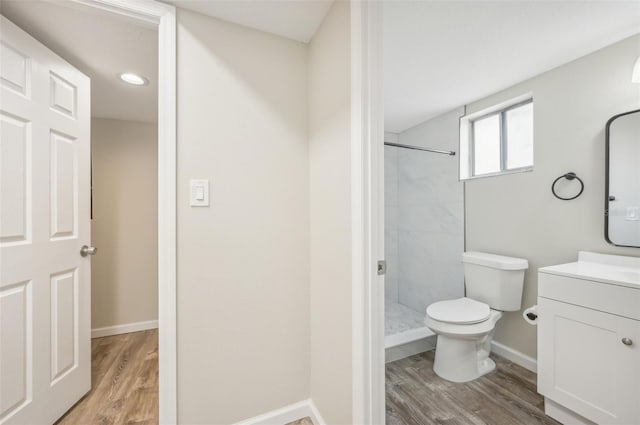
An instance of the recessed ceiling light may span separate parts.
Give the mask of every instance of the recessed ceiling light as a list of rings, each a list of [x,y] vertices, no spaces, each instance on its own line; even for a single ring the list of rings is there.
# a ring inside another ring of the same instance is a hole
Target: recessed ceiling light
[[[137,74],[129,72],[125,72],[120,74],[119,77],[121,80],[129,84],[136,85],[140,86],[148,84],[148,80],[145,78]]]

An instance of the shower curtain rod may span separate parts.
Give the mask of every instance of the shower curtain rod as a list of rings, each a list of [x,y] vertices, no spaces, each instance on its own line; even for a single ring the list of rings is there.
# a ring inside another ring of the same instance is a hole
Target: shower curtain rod
[[[384,142],[384,145],[415,150],[417,150],[435,153],[449,155],[449,156],[453,156],[455,155],[455,151],[450,151],[419,147],[407,145],[388,142]]]

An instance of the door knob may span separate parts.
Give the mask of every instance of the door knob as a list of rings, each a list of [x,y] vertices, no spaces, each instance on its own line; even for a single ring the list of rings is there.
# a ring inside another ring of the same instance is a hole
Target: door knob
[[[80,254],[82,257],[86,257],[88,255],[95,255],[97,252],[97,248],[95,247],[90,247],[86,245],[84,245],[81,247]]]
[[[631,346],[633,342],[632,341],[630,338],[624,337],[623,339],[622,337],[622,342],[624,345]]]

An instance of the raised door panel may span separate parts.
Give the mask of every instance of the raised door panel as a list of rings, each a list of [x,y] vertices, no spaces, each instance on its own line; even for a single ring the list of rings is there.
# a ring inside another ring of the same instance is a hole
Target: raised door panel
[[[78,176],[77,161],[77,144],[74,138],[51,130],[50,139],[51,143],[50,154],[50,173],[51,191],[50,195],[51,227],[51,239],[71,238],[76,236],[77,230],[77,180]]]
[[[640,423],[640,413],[636,406],[640,396],[640,354],[636,346],[628,346],[622,343],[622,338],[638,339],[640,331],[640,322],[618,316],[539,297],[538,354],[538,390],[547,397],[585,417],[598,423],[621,424]]]
[[[50,108],[70,118],[75,119],[76,117],[77,89],[76,86],[55,73],[50,71]]]
[[[30,96],[31,76],[31,62],[28,57],[12,46],[4,42],[0,42],[0,83],[3,87],[13,91],[24,96]]]
[[[31,310],[32,306],[31,287],[31,281],[4,285],[0,291],[0,370],[2,377],[0,381],[0,422],[4,421],[30,402],[32,394],[32,354],[31,350],[32,344],[32,325]]]
[[[51,376],[52,385],[61,379],[78,365],[78,325],[77,321],[78,303],[77,288],[78,282],[76,270],[72,270],[56,274],[51,277]]]
[[[31,151],[30,123],[25,120],[12,116],[0,110],[0,245],[29,242],[31,227]]]

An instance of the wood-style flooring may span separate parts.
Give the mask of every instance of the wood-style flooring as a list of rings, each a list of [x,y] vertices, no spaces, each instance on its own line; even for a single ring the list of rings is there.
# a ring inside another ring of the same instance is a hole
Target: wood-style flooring
[[[536,391],[536,374],[495,355],[491,355],[497,365],[497,370],[469,383],[458,384],[445,381],[433,372],[434,350],[386,364],[386,425],[528,425],[532,424],[559,425],[556,421],[544,415],[543,398]],[[92,339],[92,390],[58,421],[58,425],[97,424],[118,424],[154,425],[158,423],[158,340],[157,329],[114,336]],[[304,418],[287,425],[312,425],[310,418]]]
[[[119,424],[158,425],[158,338],[157,329],[92,339],[92,390],[83,398],[56,423],[60,425]]]
[[[435,351],[429,351],[390,363],[386,365],[386,425],[429,425],[433,424],[460,425],[519,425],[540,424],[559,425],[559,423],[544,414],[543,398],[536,390],[536,375],[529,371],[499,356],[491,355],[497,365],[496,370],[476,380],[466,383],[452,383],[437,376],[433,370],[433,364]]]

